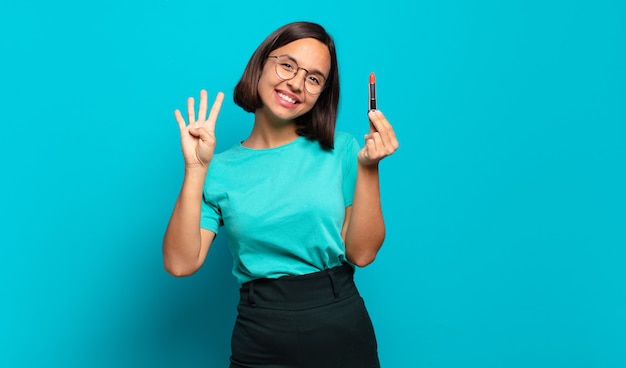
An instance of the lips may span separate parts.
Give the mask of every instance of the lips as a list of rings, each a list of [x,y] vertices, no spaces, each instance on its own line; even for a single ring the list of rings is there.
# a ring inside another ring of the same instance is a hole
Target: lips
[[[281,90],[276,90],[276,95],[278,99],[281,103],[286,105],[289,106],[294,106],[301,103],[300,99],[297,96],[285,91]]]

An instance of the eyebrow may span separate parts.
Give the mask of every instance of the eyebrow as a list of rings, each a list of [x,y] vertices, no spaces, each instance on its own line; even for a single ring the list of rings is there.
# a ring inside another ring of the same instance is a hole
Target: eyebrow
[[[302,68],[305,69],[310,74],[318,74],[325,78],[323,79],[328,79],[328,77],[318,69],[307,70],[306,68]],[[285,57],[291,60],[297,64],[299,64],[297,60],[292,56],[287,54],[283,54],[285,55],[278,55],[281,57]]]

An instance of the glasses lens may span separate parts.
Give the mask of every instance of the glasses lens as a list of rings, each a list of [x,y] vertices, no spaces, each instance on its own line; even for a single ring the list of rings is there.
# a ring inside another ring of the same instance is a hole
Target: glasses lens
[[[298,69],[298,65],[294,61],[287,58],[281,57],[276,58],[276,72],[278,76],[282,79],[287,80],[293,78],[297,73]]]
[[[308,92],[312,94],[317,94],[321,93],[325,85],[325,81],[324,77],[320,74],[316,73],[311,73],[306,75],[305,83],[305,87]]]

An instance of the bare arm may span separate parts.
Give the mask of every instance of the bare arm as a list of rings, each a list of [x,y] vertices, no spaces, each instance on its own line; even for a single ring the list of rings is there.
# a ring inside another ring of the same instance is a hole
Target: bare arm
[[[200,217],[203,185],[206,172],[190,172],[186,170],[184,181],[169,222],[163,241],[163,256],[165,269],[174,276],[188,276],[198,270],[205,260],[209,248],[216,234],[200,227]]]
[[[358,161],[357,177],[353,203],[351,207],[346,208],[346,216],[343,230],[346,249],[346,257],[357,266],[363,267],[373,262],[385,238],[385,228],[380,197],[379,174],[378,168],[380,160],[394,153],[399,146],[398,142],[392,127],[381,112],[377,110],[369,113],[370,125],[370,133],[365,136],[365,143],[363,149],[359,152]]]
[[[189,125],[186,124],[179,110],[175,110],[175,116],[180,128],[181,144],[185,161],[185,174],[182,187],[164,236],[162,249],[165,269],[174,276],[186,276],[192,274],[200,268],[204,261],[215,235],[213,232],[200,228],[200,219],[202,195],[205,177],[215,149],[215,123],[224,97],[222,93],[218,93],[207,119],[207,93],[203,89],[200,94],[200,102],[197,120],[195,116],[193,97],[188,99],[188,115]]]

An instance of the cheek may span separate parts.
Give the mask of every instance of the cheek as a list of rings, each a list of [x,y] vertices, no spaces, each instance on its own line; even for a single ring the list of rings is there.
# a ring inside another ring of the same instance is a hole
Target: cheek
[[[259,80],[257,86],[257,94],[260,96],[262,100],[264,100],[269,97],[268,96],[273,90],[273,88],[271,84],[267,79],[266,77],[262,75]],[[263,101],[264,105],[267,101]]]
[[[276,83],[277,83],[278,77],[276,76],[274,71],[266,66],[265,66],[261,74],[259,81],[259,86],[262,82],[265,85],[272,85]]]
[[[263,98],[269,98],[273,92],[279,81],[277,81],[270,75],[263,73],[260,78],[257,87],[257,94]]]
[[[306,98],[305,103],[309,106],[309,110],[313,108],[316,105],[319,98],[319,95],[315,96],[313,96],[306,94]]]
[[[268,84],[267,79],[265,75],[266,74],[262,74],[259,79],[257,85],[258,90],[259,88],[259,93],[262,89],[262,87],[267,85]]]

